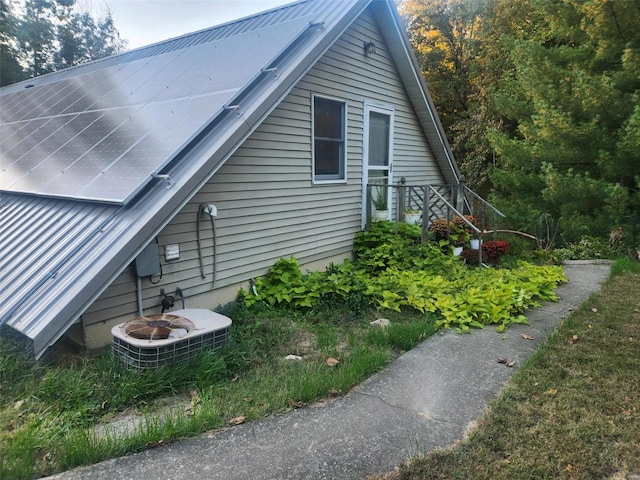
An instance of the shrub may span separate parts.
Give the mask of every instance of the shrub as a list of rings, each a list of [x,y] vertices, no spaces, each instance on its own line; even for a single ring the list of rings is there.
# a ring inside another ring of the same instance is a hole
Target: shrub
[[[589,236],[583,236],[579,242],[570,244],[562,248],[555,249],[555,254],[562,260],[588,260],[602,258],[610,258],[615,256],[616,250],[611,244],[600,238]]]
[[[483,243],[482,248],[483,258],[492,263],[498,263],[501,256],[505,254],[509,251],[510,247],[509,243],[503,240],[492,240]]]
[[[553,288],[565,278],[560,267],[538,267],[521,262],[514,262],[512,269],[468,269],[454,256],[444,253],[439,246],[431,242],[420,243],[418,227],[400,224],[396,235],[392,222],[379,222],[369,231],[356,234],[354,252],[356,257],[354,261],[332,266],[325,272],[313,272],[302,275],[295,259],[280,259],[266,276],[255,281],[256,293],[250,292],[240,295],[247,306],[260,305],[291,308],[311,308],[318,312],[328,311],[341,303],[357,314],[370,307],[399,312],[407,309],[438,317],[434,326],[463,331],[493,323],[502,331],[508,324],[525,322],[522,312],[540,300],[554,300]],[[509,250],[509,242],[499,240],[485,242],[482,253],[489,261],[496,262]],[[478,250],[470,250],[465,254],[472,262],[477,258]]]

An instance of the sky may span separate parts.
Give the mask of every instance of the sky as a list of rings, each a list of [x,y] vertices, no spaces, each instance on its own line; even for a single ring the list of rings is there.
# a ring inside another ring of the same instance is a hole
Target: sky
[[[80,7],[99,17],[103,16],[107,11],[111,11],[115,25],[123,38],[128,40],[127,49],[132,49],[213,26],[292,2],[295,0],[84,0],[79,3]]]

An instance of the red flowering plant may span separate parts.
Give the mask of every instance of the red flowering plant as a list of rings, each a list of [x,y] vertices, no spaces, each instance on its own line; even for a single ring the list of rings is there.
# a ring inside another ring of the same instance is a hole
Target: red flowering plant
[[[491,263],[497,263],[500,261],[500,257],[508,252],[510,248],[510,244],[508,242],[501,240],[493,240],[482,243],[482,249],[483,259],[485,259]]]

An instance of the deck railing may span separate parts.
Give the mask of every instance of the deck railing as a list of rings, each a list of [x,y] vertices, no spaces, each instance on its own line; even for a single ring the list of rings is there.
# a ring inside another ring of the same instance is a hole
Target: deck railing
[[[420,185],[407,184],[403,177],[399,183],[385,186],[391,190],[391,219],[397,223],[405,221],[405,214],[410,210],[422,211],[421,224],[422,230],[422,240],[427,241],[429,228],[436,219],[446,219],[448,223],[455,217],[460,217],[465,225],[465,229],[478,238],[482,240],[489,231],[495,232],[499,227],[501,220],[506,216],[497,209],[470,189],[462,182],[456,185]],[[366,229],[370,227],[374,209],[372,199],[373,188],[381,188],[379,184],[369,184],[367,188],[367,194]],[[477,220],[472,223],[464,215],[471,215]]]

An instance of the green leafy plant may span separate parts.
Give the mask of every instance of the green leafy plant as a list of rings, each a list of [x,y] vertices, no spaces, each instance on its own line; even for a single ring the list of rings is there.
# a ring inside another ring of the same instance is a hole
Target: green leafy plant
[[[373,203],[376,210],[381,211],[388,209],[387,190],[386,186],[382,185],[377,185],[373,188],[375,188],[375,194],[373,198]]]
[[[291,408],[291,401],[307,403],[328,396],[330,391],[346,390],[389,362],[398,352],[411,348],[438,329],[454,328],[461,332],[491,324],[501,331],[511,323],[525,322],[523,311],[541,300],[553,300],[553,288],[564,279],[560,267],[538,267],[520,261],[510,269],[468,269],[433,242],[422,243],[418,226],[402,224],[379,222],[369,231],[356,234],[354,261],[331,265],[323,272],[302,273],[295,258],[280,259],[249,291],[240,292],[238,302],[222,310],[235,320],[228,346],[221,350],[205,352],[186,363],[147,372],[129,370],[106,355],[96,358],[79,357],[72,366],[45,365],[31,362],[20,351],[0,342],[0,478],[28,479],[144,449],[150,444],[196,434],[208,429],[221,427],[241,412],[247,421]],[[147,413],[133,432],[97,434],[96,426],[106,417],[137,407]],[[192,414],[187,415],[182,408],[158,412],[154,401],[168,395],[188,397],[195,390],[199,403],[192,402]],[[387,330],[372,330],[368,322],[379,315],[370,309],[381,310],[393,322]],[[284,363],[282,357],[306,348],[305,361]],[[341,360],[338,368],[327,368],[324,361],[328,355]]]
[[[450,232],[451,230],[450,238],[454,245],[459,246],[464,246],[469,240],[476,233],[474,229],[477,225],[477,220],[474,216],[468,215],[461,216],[457,216],[452,219],[450,223]]]
[[[602,239],[590,236],[584,236],[576,243],[569,244],[562,248],[555,249],[554,252],[556,256],[562,260],[586,260],[604,258],[611,258],[616,256],[617,251],[616,247],[607,242]]]
[[[522,314],[526,308],[537,305],[537,300],[554,300],[553,287],[566,279],[558,267],[538,266],[516,261],[511,269],[478,269],[471,271],[465,268],[463,263],[443,252],[439,244],[420,242],[419,227],[400,224],[395,234],[393,224],[382,224],[372,226],[370,231],[357,233],[354,242],[355,260],[319,274],[301,275],[295,259],[279,260],[266,277],[256,282],[257,295],[244,297],[249,306],[260,299],[272,305],[285,305],[295,307],[313,306],[322,295],[331,295],[344,299],[355,290],[361,298],[368,297],[377,308],[398,311],[408,309],[438,316],[436,327],[468,331],[473,327],[481,328],[489,324],[497,324],[500,331],[512,323],[521,323],[526,321]],[[484,242],[483,253],[493,263],[510,248],[504,240]],[[286,282],[279,278],[271,278],[286,274]]]

